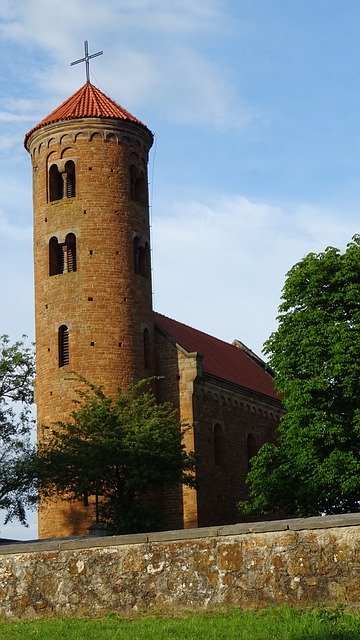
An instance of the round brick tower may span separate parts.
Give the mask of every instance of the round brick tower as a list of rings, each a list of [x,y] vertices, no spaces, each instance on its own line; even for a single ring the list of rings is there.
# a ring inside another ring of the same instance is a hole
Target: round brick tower
[[[36,402],[39,440],[43,438],[43,427],[68,419],[74,407],[74,383],[69,378],[69,372],[77,372],[93,383],[102,385],[107,393],[114,393],[118,387],[126,389],[132,382],[154,374],[154,330],[152,306],[147,166],[153,136],[144,124],[88,82],[30,131],[25,138],[25,146],[31,155],[33,172],[36,351]],[[39,537],[70,535],[83,532],[89,523],[92,509],[62,501],[41,503],[39,513]]]

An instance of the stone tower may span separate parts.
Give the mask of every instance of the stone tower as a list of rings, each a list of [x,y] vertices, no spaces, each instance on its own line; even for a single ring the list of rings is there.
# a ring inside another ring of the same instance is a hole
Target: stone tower
[[[119,387],[126,389],[131,383],[154,373],[154,325],[152,308],[147,163],[153,136],[145,125],[88,82],[32,129],[25,137],[25,146],[31,155],[33,171],[36,349],[36,396],[39,438],[43,438],[43,426],[67,419],[74,408],[74,389],[68,373],[77,372],[96,384],[101,384],[107,393],[112,393]],[[41,504],[39,516],[39,537],[71,535],[83,531],[91,514],[85,507],[73,509],[67,502]]]

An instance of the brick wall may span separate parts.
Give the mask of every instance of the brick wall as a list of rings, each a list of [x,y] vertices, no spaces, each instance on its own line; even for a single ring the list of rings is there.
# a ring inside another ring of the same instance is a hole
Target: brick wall
[[[46,427],[68,419],[75,407],[76,385],[68,376],[74,371],[113,394],[119,386],[126,389],[135,380],[155,374],[165,377],[157,385],[158,400],[173,402],[183,423],[188,425],[184,438],[186,449],[197,454],[197,491],[183,486],[159,496],[166,527],[191,527],[230,523],[239,520],[235,502],[246,496],[245,476],[248,468],[247,437],[250,432],[258,449],[263,442],[273,439],[280,405],[203,376],[201,357],[195,353],[188,353],[159,331],[155,335],[151,302],[151,274],[136,273],[134,257],[134,237],[149,244],[149,219],[147,197],[140,202],[133,199],[130,181],[130,167],[137,166],[145,173],[152,139],[148,131],[135,123],[97,118],[88,118],[48,125],[34,132],[28,142],[33,168],[36,351],[36,397],[39,441],[46,439]],[[85,532],[93,517],[93,507],[60,500],[40,503],[39,532],[41,537],[67,536]],[[62,245],[70,232],[76,237],[76,270],[52,275],[49,270],[49,241],[54,237]],[[55,164],[61,173],[70,159],[75,165],[76,195],[50,200],[49,168]],[[58,330],[64,324],[69,330],[69,364],[59,367]],[[216,460],[214,448],[214,427],[222,432],[221,460]],[[144,330],[148,330],[149,342],[147,364],[144,357]]]
[[[239,513],[236,507],[238,501],[247,497],[246,475],[249,469],[247,439],[251,433],[258,449],[266,442],[274,441],[276,429],[280,414],[280,405],[268,399],[252,396],[246,392],[209,379],[199,379],[195,386],[194,395],[195,449],[198,458],[197,469],[198,491],[198,517],[199,527],[220,524],[239,522]],[[216,442],[214,432],[217,428],[220,435],[220,442]],[[220,448],[219,455],[216,455],[216,445]]]
[[[188,353],[159,330],[156,330],[156,358],[157,373],[165,377],[158,384],[158,395],[160,400],[170,399],[178,409],[181,420],[189,425],[184,441],[188,451],[195,451],[197,458],[196,468],[197,490],[183,488],[182,504],[171,500],[171,505],[175,510],[178,503],[182,508],[185,527],[207,526],[239,522],[239,513],[236,506],[238,501],[247,497],[246,476],[249,468],[247,438],[252,433],[257,450],[266,442],[274,441],[281,410],[280,403],[269,398],[257,396],[233,386],[203,375],[201,356],[195,353]],[[220,425],[223,437],[222,448],[220,460],[216,460],[214,445],[214,425]]]
[[[97,118],[51,124],[33,133],[28,142],[33,168],[36,349],[36,401],[40,441],[45,437],[41,426],[68,419],[75,405],[74,383],[69,380],[69,372],[76,371],[93,383],[102,385],[109,394],[119,387],[126,388],[133,382],[154,372],[154,332],[151,301],[151,276],[137,273],[134,266],[134,237],[138,236],[142,242],[149,241],[149,219],[147,202],[138,202],[132,198],[130,184],[130,166],[136,164],[146,173],[148,153],[152,140],[146,129],[133,123]],[[86,516],[82,527],[78,511],[64,503],[51,506],[41,504],[38,528],[41,536],[68,535],[81,532],[89,524]],[[76,235],[76,271],[49,275],[49,240],[55,236],[59,243],[64,243],[68,232]],[[49,167],[55,163],[61,172],[69,158],[75,163],[76,196],[49,201]],[[58,328],[65,324],[69,330],[69,364],[59,368],[58,345]],[[143,334],[145,327],[149,333],[149,359],[145,367]]]

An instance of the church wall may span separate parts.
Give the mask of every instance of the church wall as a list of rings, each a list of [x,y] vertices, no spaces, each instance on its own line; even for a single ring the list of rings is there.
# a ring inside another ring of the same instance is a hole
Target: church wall
[[[195,451],[197,459],[196,468],[197,489],[183,488],[183,495],[169,496],[166,506],[167,521],[169,525],[176,521],[176,509],[182,509],[185,528],[200,526],[208,526],[239,522],[241,517],[236,506],[237,502],[247,497],[246,477],[249,467],[247,439],[251,433],[255,441],[257,450],[266,442],[274,441],[281,408],[280,403],[264,397],[249,393],[234,386],[203,376],[201,358],[196,354],[188,354],[157,329],[156,334],[156,351],[157,373],[165,378],[158,382],[158,396],[160,400],[170,400],[178,410],[182,421],[190,426],[185,436],[185,444],[188,451]],[[214,426],[219,424],[223,432],[220,455],[215,457],[214,442]]]
[[[258,398],[236,388],[232,388],[218,381],[199,379],[194,388],[195,451],[198,458],[197,468],[198,494],[198,526],[206,526],[238,522],[241,518],[236,506],[237,502],[247,497],[246,477],[249,467],[247,439],[250,433],[255,440],[257,450],[266,442],[274,441],[280,412],[280,403],[268,401],[263,397]]]
[[[156,370],[158,375],[162,377],[157,384],[157,396],[159,401],[168,401],[172,402],[177,411],[182,425],[186,426],[183,440],[186,451],[194,451],[195,445],[194,441],[193,384],[198,372],[198,361],[196,355],[188,354],[163,335],[160,331],[156,329],[155,336]],[[174,526],[188,528],[197,527],[197,498],[195,489],[184,486],[165,492],[163,509],[167,529]]]
[[[156,384],[156,395],[159,402],[170,401],[173,405],[180,416],[179,379],[179,368],[175,345],[165,338],[163,334],[156,330],[155,333],[155,369],[156,375],[160,378]],[[180,529],[184,527],[182,497],[182,491],[181,486],[164,491],[160,497],[161,503],[161,510],[166,529]]]

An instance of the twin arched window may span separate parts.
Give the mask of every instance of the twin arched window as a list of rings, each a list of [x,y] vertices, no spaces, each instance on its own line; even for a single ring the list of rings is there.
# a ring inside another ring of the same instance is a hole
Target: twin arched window
[[[68,160],[65,164],[63,173],[62,171],[61,173],[56,163],[51,165],[49,171],[49,198],[50,202],[62,199],[65,197],[70,198],[75,197],[76,193],[76,187],[75,164],[73,160]]]
[[[68,272],[72,272],[76,271],[76,235],[70,232],[66,237],[64,243],[59,243],[57,237],[53,236],[49,242],[49,275],[52,276]]]

